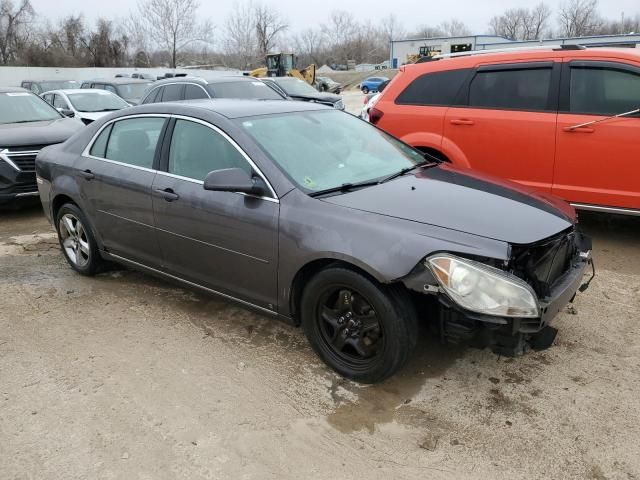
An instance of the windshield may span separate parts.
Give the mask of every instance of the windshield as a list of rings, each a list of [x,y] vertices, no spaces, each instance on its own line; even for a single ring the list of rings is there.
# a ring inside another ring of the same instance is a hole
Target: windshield
[[[280,78],[273,80],[289,95],[317,95],[318,93],[314,88],[305,82],[299,79],[295,78]]]
[[[209,86],[213,93],[214,97],[222,98],[251,99],[282,100],[280,95],[261,81],[241,81],[222,83],[216,83]]]
[[[125,108],[129,106],[123,99],[109,92],[103,91],[99,91],[94,93],[82,93],[66,94],[70,102],[77,111],[84,112],[99,112],[117,110]]]
[[[300,112],[240,119],[239,123],[285,173],[306,193],[333,188],[346,184],[351,184],[381,179],[424,161],[422,154],[367,123],[349,114],[332,110]]]
[[[128,99],[141,99],[149,85],[148,83],[133,83],[131,84],[121,84],[115,85],[119,95],[123,98]]]
[[[0,93],[0,124],[33,122],[42,121],[55,120],[62,117],[57,111],[41,98],[26,92],[10,92],[8,93]]]
[[[73,89],[80,88],[80,83],[76,81],[44,81],[42,82],[38,82],[41,88],[42,92],[45,92],[53,90],[69,89]]]

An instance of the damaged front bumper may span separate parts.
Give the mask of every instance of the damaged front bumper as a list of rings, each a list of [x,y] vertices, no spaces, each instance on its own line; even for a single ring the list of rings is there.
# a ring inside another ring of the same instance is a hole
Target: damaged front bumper
[[[553,319],[565,306],[573,301],[578,290],[584,291],[591,280],[585,281],[585,273],[590,266],[593,270],[592,279],[595,274],[591,252],[591,239],[579,233],[576,238],[576,252],[567,271],[553,283],[547,295],[538,299],[540,316],[532,318],[523,318],[503,317],[480,314],[466,310],[453,301],[435,282],[420,282],[430,277],[427,271],[425,275],[415,275],[405,278],[405,284],[408,288],[418,291],[421,283],[423,293],[436,294],[439,303],[438,324],[438,332],[443,343],[469,343],[480,348],[490,347],[497,354],[508,356],[519,356],[529,349],[540,350],[548,348],[553,342],[558,331],[549,325]]]

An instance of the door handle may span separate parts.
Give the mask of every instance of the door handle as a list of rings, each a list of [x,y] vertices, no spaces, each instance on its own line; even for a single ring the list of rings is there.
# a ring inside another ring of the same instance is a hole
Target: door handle
[[[91,180],[95,178],[95,174],[92,173],[91,170],[87,170],[89,169],[82,171],[79,172],[79,175],[87,180]]]
[[[463,119],[454,119],[449,122],[453,125],[467,125],[469,126],[474,125],[475,122],[473,120]]]
[[[172,188],[167,188],[165,189],[154,189],[154,193],[155,192],[162,197],[168,202],[170,202],[180,199],[179,195],[174,192]]]
[[[596,130],[595,129],[590,127],[565,127],[562,129],[566,132],[571,133],[592,133]]]

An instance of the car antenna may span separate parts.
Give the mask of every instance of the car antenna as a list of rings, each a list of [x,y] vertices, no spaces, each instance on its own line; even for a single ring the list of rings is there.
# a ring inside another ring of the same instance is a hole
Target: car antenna
[[[640,108],[635,108],[637,109],[626,112],[614,115],[609,116],[604,118],[583,123],[571,126],[565,128],[565,131],[571,131],[583,127],[591,125],[598,123],[615,118],[623,117],[640,113]]]

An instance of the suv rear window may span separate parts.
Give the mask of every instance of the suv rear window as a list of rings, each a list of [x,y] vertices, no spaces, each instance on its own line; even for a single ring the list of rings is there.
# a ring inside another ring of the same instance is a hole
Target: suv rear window
[[[473,107],[533,111],[542,111],[548,109],[548,103],[552,72],[551,68],[531,68],[527,69],[500,70],[496,71],[479,71],[471,83],[469,93],[469,106]]]
[[[260,80],[254,81],[242,81],[218,83],[210,85],[215,97],[222,98],[253,99],[282,100],[282,97]]]
[[[446,106],[453,105],[456,99],[458,93],[469,73],[469,69],[458,69],[424,74],[412,81],[398,96],[396,100],[396,104],[437,106],[438,105]]]

